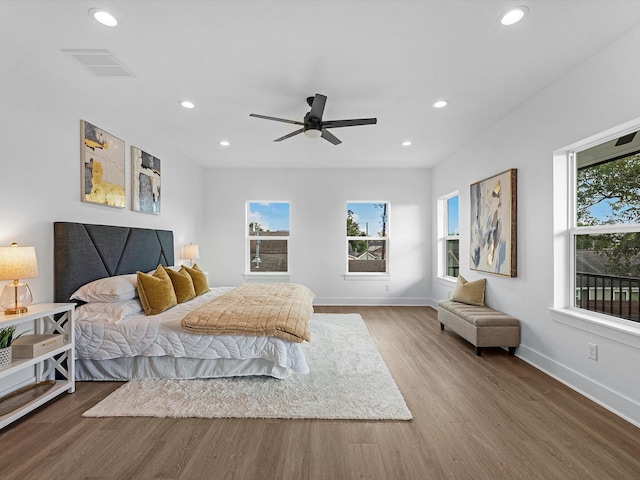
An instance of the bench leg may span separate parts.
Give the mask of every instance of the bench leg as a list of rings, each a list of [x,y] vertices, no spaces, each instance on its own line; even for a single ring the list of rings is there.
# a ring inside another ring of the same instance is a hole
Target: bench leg
[[[517,347],[508,347],[508,349],[509,355],[514,356],[516,348]]]
[[[445,327],[443,323],[440,323],[440,327],[443,332]]]
[[[477,356],[481,356],[482,351],[482,347],[476,347],[476,352]]]

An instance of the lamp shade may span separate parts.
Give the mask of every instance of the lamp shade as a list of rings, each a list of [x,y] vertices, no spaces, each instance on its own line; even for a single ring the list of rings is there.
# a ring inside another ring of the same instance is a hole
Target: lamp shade
[[[191,260],[200,258],[199,257],[199,250],[198,245],[194,244],[189,244],[184,246],[184,250],[183,257]]]
[[[38,277],[38,269],[35,248],[30,246],[19,246],[15,243],[10,246],[0,246],[0,280],[11,280]]]
[[[34,278],[38,276],[38,272],[37,261],[34,247],[22,247],[14,243],[10,246],[4,246],[0,247],[0,280],[12,280],[12,283],[5,285],[0,298],[0,304],[5,310],[5,314],[19,314],[27,312],[27,306],[31,304],[33,299],[29,286],[18,281],[22,278]]]

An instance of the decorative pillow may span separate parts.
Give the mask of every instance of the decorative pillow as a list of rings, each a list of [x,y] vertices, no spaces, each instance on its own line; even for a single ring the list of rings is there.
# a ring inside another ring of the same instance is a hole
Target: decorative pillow
[[[461,275],[459,275],[456,286],[451,296],[451,300],[462,303],[479,306],[484,306],[484,300],[486,279],[481,279],[473,282],[469,282]]]
[[[181,269],[178,271],[172,270],[174,269],[165,268],[166,272],[170,278],[175,292],[178,304],[195,298],[196,294],[193,281],[190,275],[185,271]]]
[[[137,298],[125,301],[109,303],[96,302],[84,304],[75,309],[76,315],[76,321],[93,321],[107,323],[117,323],[127,316],[136,314],[142,311],[141,303]]]
[[[103,278],[93,281],[82,286],[71,295],[70,299],[88,302],[100,302],[104,303],[117,302],[136,298],[138,294],[135,287],[136,283],[136,274],[130,274]]]
[[[157,268],[152,275],[137,271],[137,288],[143,309],[147,315],[156,315],[176,305],[177,305],[177,298],[170,278],[165,269],[159,264]]]
[[[187,267],[183,265],[181,268],[181,272],[184,269],[191,277],[194,285],[196,296],[201,295],[209,291],[209,287],[207,279],[205,274],[195,263],[192,268]]]

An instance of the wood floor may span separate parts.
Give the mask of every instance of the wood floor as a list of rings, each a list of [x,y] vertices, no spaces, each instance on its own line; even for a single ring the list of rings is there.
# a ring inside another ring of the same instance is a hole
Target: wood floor
[[[316,312],[361,313],[414,417],[412,421],[352,421],[229,419],[81,418],[81,414],[121,384],[78,382],[76,394],[64,395],[0,432],[0,478],[7,480],[96,479],[275,479],[279,480],[334,479],[456,479],[633,480],[640,478],[640,430],[501,349],[484,349],[482,357],[477,357],[473,347],[449,331],[441,332],[432,309],[425,307],[317,307]]]

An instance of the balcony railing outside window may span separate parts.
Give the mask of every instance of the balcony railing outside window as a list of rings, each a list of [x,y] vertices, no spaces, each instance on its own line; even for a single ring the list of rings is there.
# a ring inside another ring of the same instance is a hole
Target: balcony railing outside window
[[[588,273],[576,272],[576,291],[575,306],[587,310],[615,316],[636,322],[640,322],[640,278]]]

